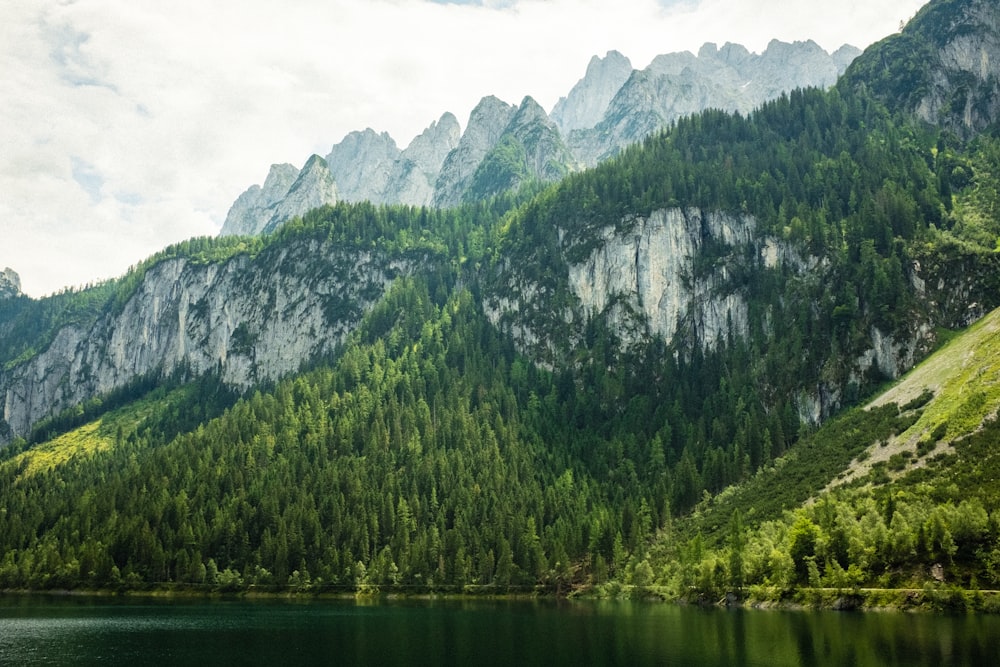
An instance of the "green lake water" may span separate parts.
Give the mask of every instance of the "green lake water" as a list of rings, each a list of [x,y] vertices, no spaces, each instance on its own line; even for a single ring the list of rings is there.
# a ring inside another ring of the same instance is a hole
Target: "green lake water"
[[[703,609],[661,604],[578,601],[324,601],[312,602],[244,601],[155,601],[22,597],[0,597],[0,666],[61,665],[468,665],[479,667],[494,665],[580,666],[585,665],[854,665],[1000,665],[1000,618],[989,616],[941,616],[924,614],[808,612]]]

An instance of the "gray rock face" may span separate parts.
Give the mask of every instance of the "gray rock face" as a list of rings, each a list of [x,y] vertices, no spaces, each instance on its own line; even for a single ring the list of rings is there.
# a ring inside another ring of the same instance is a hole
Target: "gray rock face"
[[[604,58],[594,56],[588,65],[585,76],[575,84],[567,96],[560,99],[552,109],[551,118],[565,137],[573,130],[593,128],[602,120],[612,99],[629,77],[633,68],[628,58],[616,51],[609,51]]]
[[[603,230],[601,244],[586,260],[569,268],[569,285],[587,316],[601,315],[612,308],[610,321],[626,334],[625,343],[636,343],[653,336],[662,336],[669,344],[680,326],[686,326],[703,347],[712,348],[730,332],[741,338],[747,331],[747,304],[742,294],[726,287],[730,277],[726,264],[696,278],[694,262],[707,238],[732,246],[751,245],[755,222],[751,216],[732,216],[698,210],[669,209],[655,212],[641,221],[627,234],[619,234],[613,227]],[[641,325],[641,338],[633,339]]]
[[[620,227],[610,226],[599,231],[595,246],[585,258],[568,264],[567,284],[576,304],[564,312],[552,313],[542,288],[523,276],[518,267],[509,267],[504,278],[506,294],[517,294],[516,298],[488,295],[484,299],[484,308],[493,323],[512,335],[523,350],[543,359],[555,344],[547,339],[546,322],[566,322],[577,339],[585,322],[596,317],[604,317],[626,347],[659,336],[669,343],[682,329],[706,348],[713,348],[728,335],[745,336],[748,328],[747,300],[739,289],[731,285],[732,261],[719,261],[711,271],[696,271],[696,261],[705,244],[711,241],[731,247],[733,259],[746,256],[742,249],[751,244],[761,264],[768,262],[763,241],[754,240],[756,221],[749,215],[736,216],[696,209],[664,209]],[[770,261],[777,262],[782,255],[776,251]],[[783,242],[771,240],[771,244],[784,246]]]
[[[459,123],[453,114],[445,113],[436,123],[432,123],[423,133],[417,136],[395,161],[388,176],[384,191],[380,195],[379,202],[388,204],[397,203],[418,206],[431,205],[434,194],[434,187],[448,154],[458,146],[461,135]]]
[[[313,155],[306,163],[297,178],[283,198],[273,206],[273,214],[263,231],[270,232],[293,217],[300,216],[313,209],[325,205],[331,205],[337,202],[337,186],[325,160],[317,155]]]
[[[493,96],[489,96],[482,99],[470,114],[469,122],[457,146],[447,157],[435,184],[434,205],[443,207],[455,205],[461,202],[463,194],[468,188],[476,170],[489,151],[494,147],[518,109]]]
[[[181,259],[165,261],[150,269],[135,293],[119,312],[104,314],[87,330],[71,325],[59,331],[49,348],[30,360],[9,369],[0,369],[0,424],[6,422],[12,436],[26,435],[36,422],[90,398],[120,388],[135,378],[151,373],[168,374],[182,363],[196,375],[218,370],[226,383],[242,389],[298,370],[304,362],[333,350],[357,325],[366,310],[383,295],[396,276],[414,271],[416,259],[394,259],[374,252],[360,252],[317,241],[301,241],[276,250],[266,251],[254,259],[242,254],[222,264],[196,265]]]
[[[658,55],[644,71],[633,70],[628,59],[616,51],[591,59],[585,75],[555,107],[550,117],[529,97],[517,108],[491,96],[483,99],[472,112],[464,134],[454,116],[447,112],[401,152],[390,135],[369,129],[350,133],[325,158],[335,186],[321,179],[315,181],[324,191],[307,194],[301,186],[296,201],[282,204],[299,175],[291,165],[275,166],[263,188],[252,187],[234,203],[222,232],[254,234],[304,212],[305,202],[368,201],[379,204],[454,206],[467,197],[489,196],[531,178],[552,181],[581,166],[593,166],[677,119],[711,107],[747,113],[765,101],[799,86],[830,86],[859,51],[846,45],[830,56],[813,42],[785,43],[774,40],[760,56],[739,45],[704,45],[697,55],[686,52]]]
[[[365,201],[380,202],[395,162],[400,155],[400,151],[393,139],[385,132],[379,134],[370,128],[363,131],[349,133],[340,143],[333,146],[326,159],[341,198],[345,201],[354,202]]]
[[[276,209],[297,179],[300,171],[290,163],[272,165],[263,186],[253,185],[238,198],[231,207],[221,231],[221,235],[255,235],[261,233],[273,217]]]
[[[812,41],[789,43],[773,40],[761,55],[752,54],[740,45],[726,44],[720,49],[713,44],[705,44],[696,56],[688,52],[665,54],[656,57],[645,70],[633,72],[608,105],[605,115],[593,129],[577,129],[570,134],[568,145],[583,165],[592,166],[614,155],[627,145],[637,142],[681,117],[711,108],[748,113],[763,103],[797,87],[829,87],[835,82],[858,49],[844,46],[833,55],[828,54]]]
[[[962,135],[969,136],[982,131],[1000,119],[1000,9],[994,1],[974,0],[965,4],[960,17],[953,26],[946,42],[940,46],[930,72],[927,92],[920,100],[916,109],[917,116],[928,122],[947,126]]]
[[[12,269],[7,266],[0,274],[0,299],[11,298],[21,295],[21,284],[19,275]]]
[[[534,180],[552,182],[562,178],[574,168],[575,161],[563,142],[557,128],[533,98],[526,97],[495,144],[483,158],[461,196],[475,200],[484,199],[499,193],[516,189],[525,182]]]

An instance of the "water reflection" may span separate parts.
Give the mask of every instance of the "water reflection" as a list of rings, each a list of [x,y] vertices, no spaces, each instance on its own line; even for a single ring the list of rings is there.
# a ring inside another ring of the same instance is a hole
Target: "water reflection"
[[[23,598],[0,598],[0,665],[104,665],[129,664],[198,665],[477,665],[738,665],[992,665],[1000,654],[1000,619],[993,617],[950,617],[888,613],[833,613],[700,609],[658,604],[595,602],[440,600],[401,601],[245,602],[151,602]]]

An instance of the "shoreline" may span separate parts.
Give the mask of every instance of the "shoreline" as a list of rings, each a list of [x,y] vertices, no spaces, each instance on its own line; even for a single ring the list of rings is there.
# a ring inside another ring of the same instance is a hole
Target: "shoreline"
[[[877,588],[833,589],[750,587],[740,595],[730,593],[716,599],[703,596],[683,597],[656,586],[641,587],[630,586],[590,587],[563,594],[542,588],[500,592],[479,587],[465,587],[460,591],[411,591],[389,588],[370,590],[269,590],[254,588],[239,590],[205,590],[201,587],[173,586],[167,587],[112,589],[0,589],[0,597],[98,599],[117,600],[140,599],[168,601],[274,601],[301,602],[335,600],[378,601],[420,600],[431,601],[524,601],[537,600],[566,601],[627,601],[727,609],[885,613],[974,614],[989,615],[1000,614],[1000,591],[967,589],[941,586],[918,589],[885,589]]]

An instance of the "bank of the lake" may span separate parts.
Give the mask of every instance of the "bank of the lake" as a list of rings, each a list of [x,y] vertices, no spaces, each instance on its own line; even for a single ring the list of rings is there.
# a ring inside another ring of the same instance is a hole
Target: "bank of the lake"
[[[437,590],[377,587],[360,589],[339,587],[301,589],[252,587],[226,590],[215,587],[173,584],[138,588],[42,590],[1,590],[0,596],[104,598],[180,600],[315,601],[368,600],[456,601],[493,601],[506,602],[540,600],[635,601],[651,604],[673,604],[685,606],[803,611],[808,610],[946,613],[1000,614],[1000,590],[964,589],[939,583],[926,585],[922,588],[893,589],[877,588],[789,588],[754,586],[717,598],[708,598],[696,593],[684,596],[661,586],[642,587],[611,582],[604,585],[581,587],[566,591],[554,591],[546,587],[502,589],[492,586],[471,586]]]
[[[813,611],[722,609],[628,601],[587,600],[388,599],[379,597],[327,600],[303,599],[209,600],[71,596],[1,596],[0,601],[0,664],[34,665],[129,664],[180,665],[211,664],[256,665],[511,665],[771,665],[984,665],[1000,654],[1000,617],[980,615],[846,613]]]

